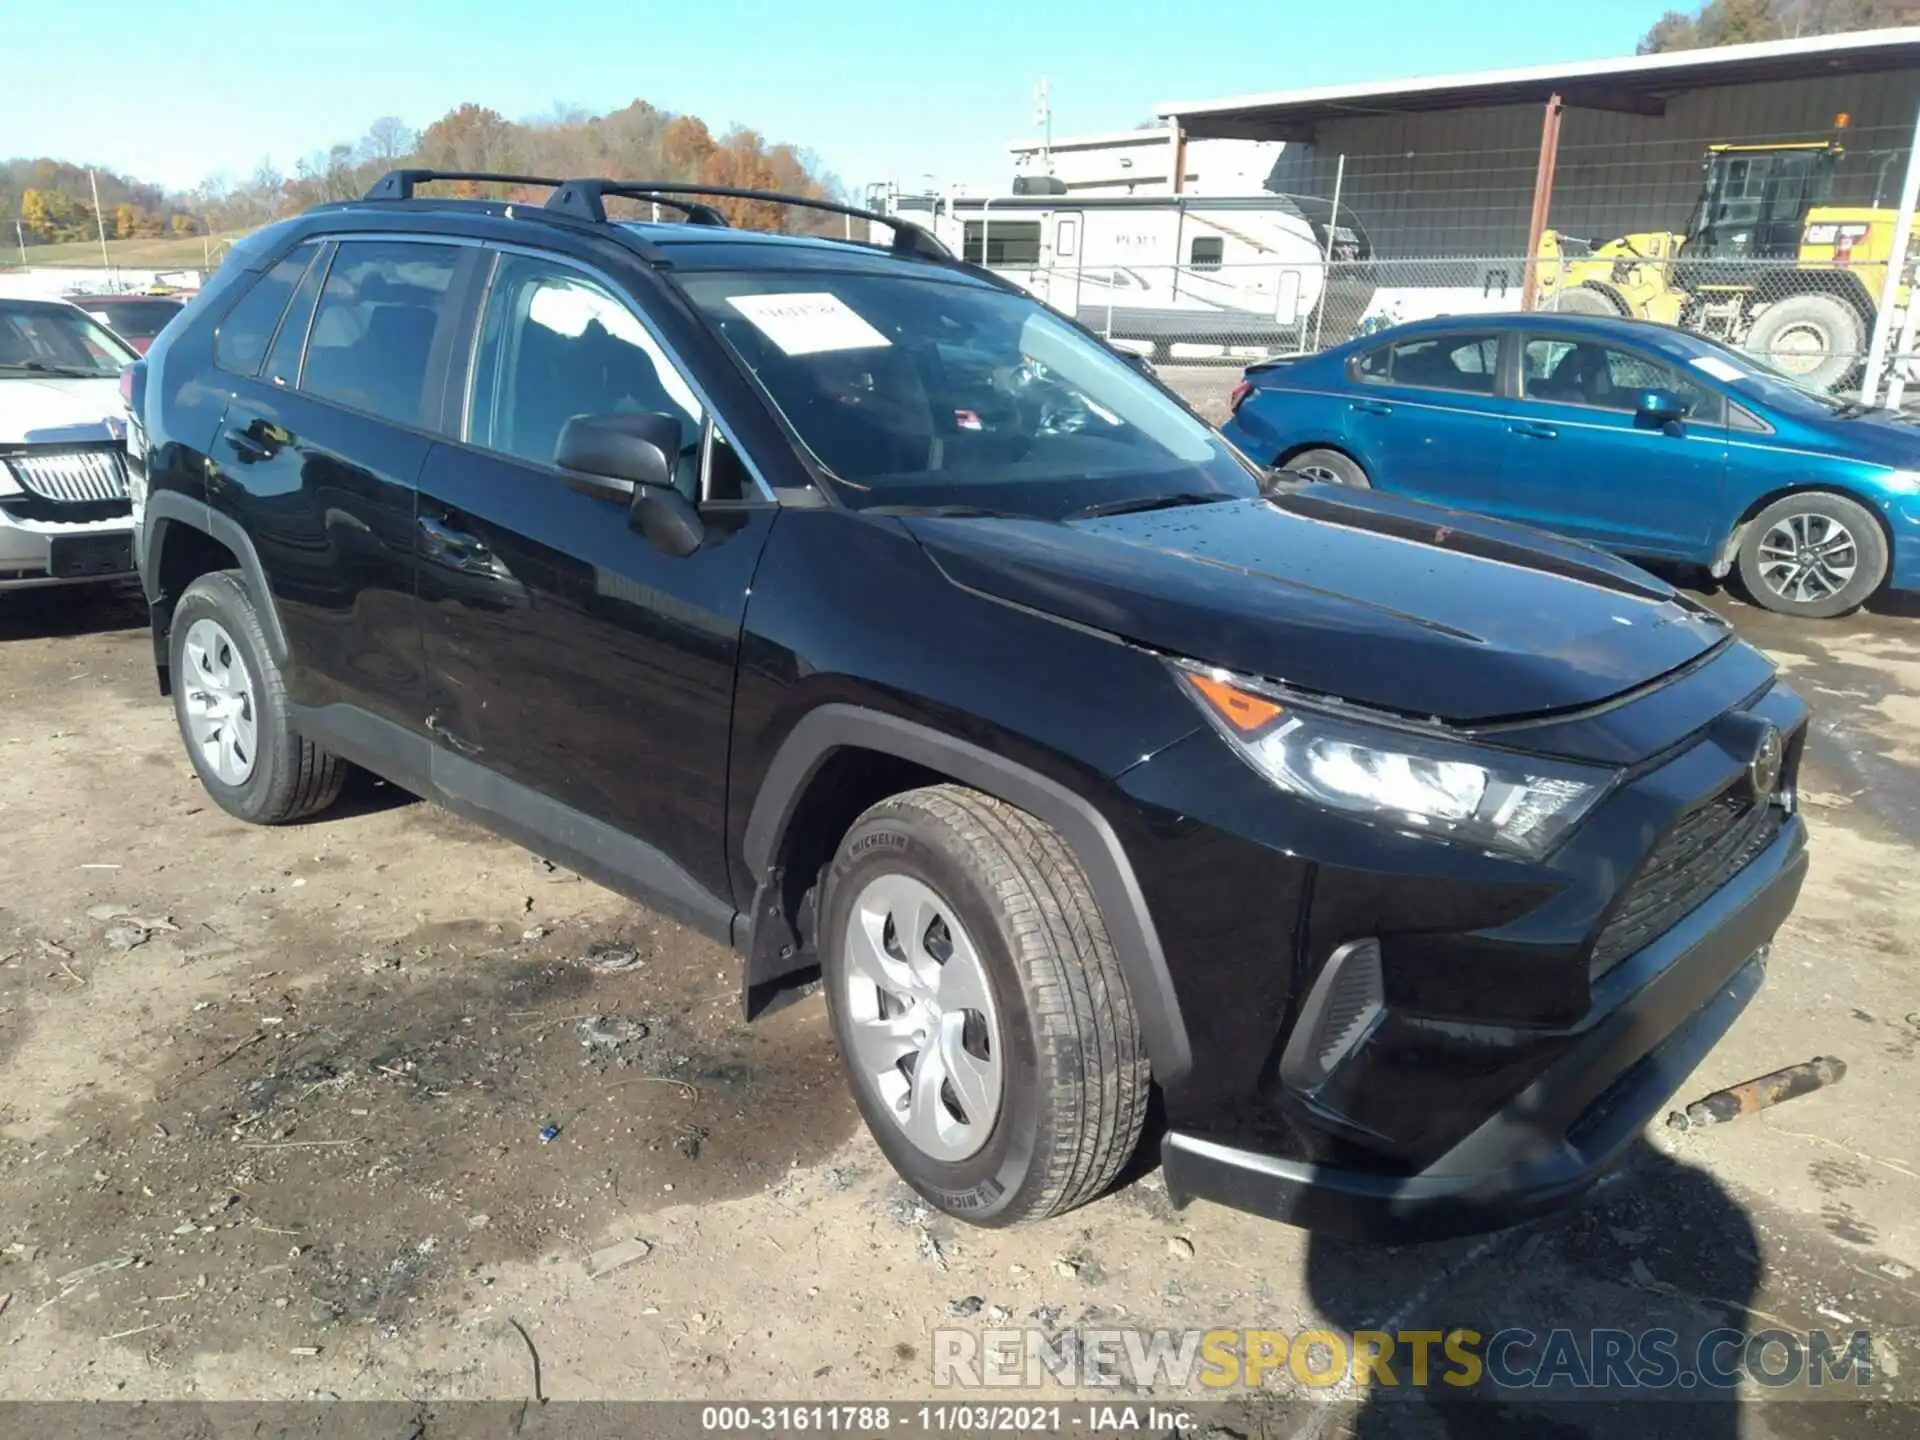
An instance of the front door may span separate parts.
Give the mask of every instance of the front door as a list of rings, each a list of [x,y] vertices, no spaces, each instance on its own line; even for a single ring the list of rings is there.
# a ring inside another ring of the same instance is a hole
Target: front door
[[[435,445],[420,476],[419,589],[433,700],[436,784],[510,828],[562,829],[622,878],[684,891],[688,879],[716,896],[730,894],[724,851],[727,762],[735,665],[751,575],[778,510],[768,503],[712,493],[726,446],[682,372],[630,306],[594,279],[554,259],[508,253],[498,256],[475,347],[462,442]],[[574,414],[660,411],[682,421],[681,487],[702,505],[707,538],[687,556],[665,555],[629,526],[625,506],[568,488],[552,464],[561,429]]]
[[[1467,331],[1422,336],[1385,344],[1356,358],[1354,365],[1359,384],[1349,389],[1345,437],[1376,487],[1397,494],[1473,510],[1493,509],[1506,433],[1505,403],[1498,395],[1500,338],[1496,333]]]
[[[1701,558],[1715,537],[1726,452],[1725,402],[1719,393],[1686,377],[1663,360],[1635,349],[1549,335],[1526,336],[1521,353],[1521,396],[1515,401],[1500,488],[1500,513],[1622,552],[1688,560]],[[1635,410],[1638,394],[1655,388],[1677,392],[1692,407],[1685,421],[1665,428],[1642,420]]]

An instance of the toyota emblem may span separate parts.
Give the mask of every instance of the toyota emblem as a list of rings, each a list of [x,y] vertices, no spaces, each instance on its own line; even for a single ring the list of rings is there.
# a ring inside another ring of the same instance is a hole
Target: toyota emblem
[[[1753,794],[1756,799],[1764,802],[1772,795],[1779,782],[1783,757],[1781,737],[1777,727],[1769,723],[1762,730],[1749,763],[1748,771]]]

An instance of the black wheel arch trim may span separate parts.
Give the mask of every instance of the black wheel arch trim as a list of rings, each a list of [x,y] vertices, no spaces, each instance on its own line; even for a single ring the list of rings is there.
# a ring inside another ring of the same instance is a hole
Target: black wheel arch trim
[[[763,891],[777,864],[780,847],[799,802],[822,764],[838,749],[859,747],[916,763],[1029,812],[1061,833],[1084,869],[1134,999],[1155,1080],[1164,1085],[1177,1081],[1191,1069],[1191,1048],[1161,943],[1135,872],[1113,827],[1091,802],[1058,781],[981,746],[898,716],[847,704],[830,703],[811,711],[794,726],[773,758],[752,807],[742,842],[746,864]],[[750,1013],[753,985],[770,981],[769,962],[750,954],[747,974]]]
[[[258,610],[271,655],[277,665],[285,666],[288,650],[284,629],[258,553],[243,527],[231,517],[213,508],[209,503],[175,491],[157,490],[148,495],[140,531],[139,571],[146,598],[153,613],[156,654],[164,669],[165,628],[161,620],[161,602],[167,598],[160,593],[161,558],[170,525],[182,524],[215,539],[237,557],[249,595]]]

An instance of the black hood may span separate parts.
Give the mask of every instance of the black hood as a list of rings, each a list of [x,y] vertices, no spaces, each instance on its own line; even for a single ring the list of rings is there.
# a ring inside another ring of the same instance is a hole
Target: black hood
[[[1686,664],[1729,638],[1727,624],[1642,571],[1582,545],[1474,515],[1318,484],[1268,500],[1243,500],[1062,523],[1010,518],[917,517],[905,521],[950,579],[969,588],[1165,651],[1404,714],[1467,722],[1562,711],[1603,701]]]

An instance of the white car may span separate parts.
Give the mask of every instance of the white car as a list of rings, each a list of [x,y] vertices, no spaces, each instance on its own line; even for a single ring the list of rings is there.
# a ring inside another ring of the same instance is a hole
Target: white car
[[[120,370],[138,358],[124,342],[75,306],[65,303],[0,298],[0,591],[131,578],[134,568],[125,450],[126,421],[119,383]]]

